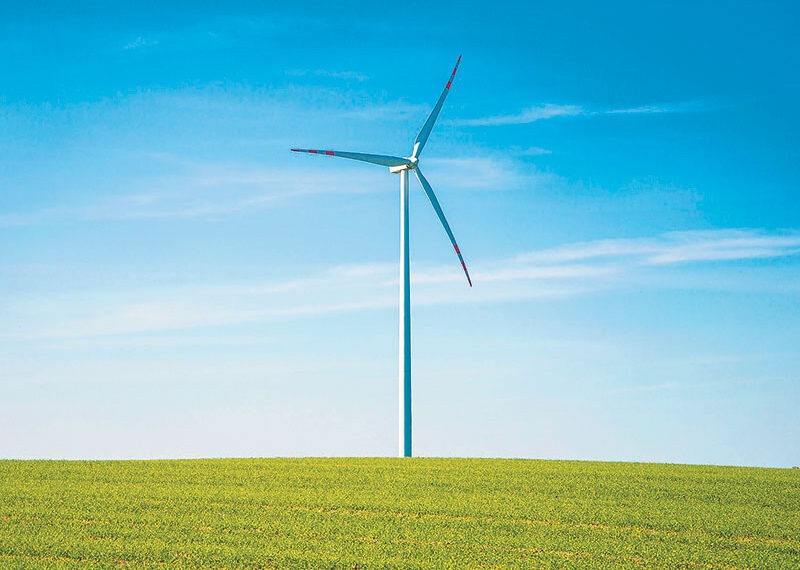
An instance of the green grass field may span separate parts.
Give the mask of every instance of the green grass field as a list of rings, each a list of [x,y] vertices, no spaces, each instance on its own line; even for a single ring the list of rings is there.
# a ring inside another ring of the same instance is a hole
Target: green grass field
[[[455,459],[245,459],[229,460],[61,462],[55,461],[0,461],[0,568],[319,568],[323,569],[432,568],[760,568],[767,569],[800,568],[800,470],[552,461]]]

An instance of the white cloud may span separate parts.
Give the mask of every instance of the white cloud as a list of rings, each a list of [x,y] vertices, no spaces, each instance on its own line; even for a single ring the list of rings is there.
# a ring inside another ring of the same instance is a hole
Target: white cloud
[[[758,258],[791,256],[800,252],[800,232],[791,231],[781,234],[771,234],[754,230],[726,230],[674,232],[655,238],[603,240],[574,244],[522,254],[517,258],[521,262],[558,263],[616,258],[625,258],[649,265],[662,265],[686,262],[713,261],[726,260],[731,261]]]
[[[297,69],[290,69],[285,71],[286,75],[294,77],[307,77],[307,76],[347,80],[353,80],[359,82],[363,82],[370,78],[368,75],[354,71],[334,71],[322,69],[309,70]]]
[[[524,173],[515,162],[511,160],[489,156],[462,156],[451,158],[431,158],[421,161],[423,172],[435,190],[440,186],[445,184],[450,188],[489,190],[507,190],[517,188],[524,184],[531,184],[538,181],[537,173]]]
[[[114,182],[109,184],[108,196],[98,193],[90,201],[66,206],[50,207],[28,212],[10,212],[0,214],[0,227],[28,226],[60,221],[83,221],[213,218],[237,214],[246,211],[259,211],[289,200],[316,194],[353,194],[374,192],[388,185],[381,169],[363,169],[341,164],[335,173],[330,170],[309,168],[298,165],[276,167],[241,163],[186,163],[173,173],[124,181],[123,194]]]
[[[403,121],[416,118],[424,117],[428,111],[426,106],[410,104],[400,101],[382,103],[369,103],[353,106],[349,108],[339,110],[338,115],[346,119],[357,119],[367,121]],[[411,132],[408,136],[412,136]]]
[[[675,111],[668,106],[650,105],[649,105],[635,107],[616,109],[605,111],[606,114],[647,114],[673,112]]]
[[[696,108],[697,104],[677,104],[645,105],[626,108],[599,110],[590,109],[580,105],[546,104],[529,107],[517,113],[504,115],[499,115],[469,119],[454,119],[448,123],[457,126],[495,126],[529,124],[537,121],[561,117],[630,114],[652,114],[684,112]]]
[[[610,114],[647,114],[670,113],[690,113],[709,109],[709,105],[701,101],[682,101],[684,102],[645,105],[601,111],[601,113]]]
[[[657,251],[656,241],[651,239],[624,239],[620,240],[601,240],[571,244],[543,250],[539,250],[522,254],[517,257],[518,261],[524,263],[543,263],[550,264],[579,261],[592,260],[611,257],[640,255]]]
[[[302,22],[286,20],[277,15],[267,18],[236,15],[227,15],[196,19],[189,19],[183,26],[172,26],[168,28],[146,30],[133,39],[123,44],[123,49],[132,50],[158,46],[162,48],[176,50],[186,50],[196,46],[235,44],[253,37],[288,32],[300,25],[307,27],[312,24],[313,19],[306,19]]]
[[[782,235],[769,235],[756,232],[739,230],[727,230],[712,232],[687,232],[672,234],[673,241],[649,257],[649,262],[655,264],[665,264],[686,262],[735,260],[780,257],[794,255],[800,252],[800,233],[789,233]]]
[[[152,162],[151,171],[167,169],[168,173],[149,176],[131,177],[122,181],[110,181],[83,203],[42,208],[38,210],[0,213],[0,227],[28,226],[60,221],[85,222],[116,220],[189,219],[216,218],[272,208],[293,199],[320,194],[367,194],[395,187],[396,183],[385,168],[359,164],[346,160],[290,154],[286,149],[286,160],[279,166],[229,161],[204,162],[184,159],[170,155],[151,154],[139,160]],[[511,189],[538,179],[535,173],[524,174],[512,160],[486,156],[432,159],[425,162],[425,174],[437,189],[446,183],[448,188],[482,190]]]
[[[67,297],[5,301],[5,308],[0,305],[0,337],[7,341],[41,341],[68,340],[180,330],[196,330],[319,315],[394,308],[397,302],[397,266],[393,263],[335,266],[294,280],[165,288],[154,291],[92,292]],[[503,259],[477,261],[470,267],[475,287],[470,290],[455,259],[441,267],[418,263],[412,275],[415,305],[554,299],[629,287],[659,289],[685,286],[687,264],[715,267],[726,262],[800,255],[800,230],[770,233],[758,230],[711,230],[669,233],[652,238],[600,240],[529,252]],[[703,287],[724,288],[730,284],[712,276]],[[757,276],[757,266],[747,269]]]
[[[123,46],[123,50],[133,50],[145,48],[153,47],[159,44],[159,40],[149,37],[137,36],[137,37]]]
[[[523,149],[511,151],[516,155],[519,156],[537,156],[553,154],[551,150],[539,147],[534,146]]]
[[[450,123],[459,126],[486,126],[509,125],[526,124],[541,120],[564,116],[571,116],[585,114],[584,110],[581,106],[570,105],[544,104],[544,105],[527,108],[516,114],[502,115],[471,119],[459,119],[450,121]]]

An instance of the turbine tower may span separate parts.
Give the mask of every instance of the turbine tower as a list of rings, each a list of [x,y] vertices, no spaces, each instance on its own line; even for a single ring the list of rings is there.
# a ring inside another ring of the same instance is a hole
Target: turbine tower
[[[411,457],[412,452],[411,375],[411,321],[410,288],[409,225],[409,196],[408,173],[413,170],[419,182],[430,201],[452,244],[471,288],[472,283],[462,255],[439,203],[431,186],[419,168],[419,159],[452,85],[461,57],[460,55],[445,87],[433,109],[420,130],[414,142],[411,156],[405,157],[328,150],[290,149],[293,151],[351,159],[388,167],[390,172],[400,175],[400,258],[399,339],[399,457]]]

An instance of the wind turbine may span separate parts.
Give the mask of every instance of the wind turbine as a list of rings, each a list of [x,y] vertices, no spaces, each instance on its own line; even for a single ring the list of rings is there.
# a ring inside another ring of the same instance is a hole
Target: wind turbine
[[[460,55],[445,87],[433,109],[415,139],[411,156],[406,157],[328,150],[292,149],[292,151],[351,159],[388,167],[390,172],[400,175],[400,298],[399,325],[399,457],[411,457],[412,446],[411,381],[411,322],[410,289],[409,226],[409,196],[408,173],[413,170],[423,189],[429,199],[451,242],[471,288],[472,283],[462,255],[439,203],[431,186],[419,168],[419,159],[452,85],[461,57]]]

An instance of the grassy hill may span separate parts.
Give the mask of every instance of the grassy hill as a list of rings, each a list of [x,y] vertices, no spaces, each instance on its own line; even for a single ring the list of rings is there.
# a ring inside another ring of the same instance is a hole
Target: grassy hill
[[[236,459],[169,461],[0,461],[0,568],[319,568],[323,569],[432,568],[614,568],[765,569],[800,568],[800,470],[553,461],[457,459]]]

